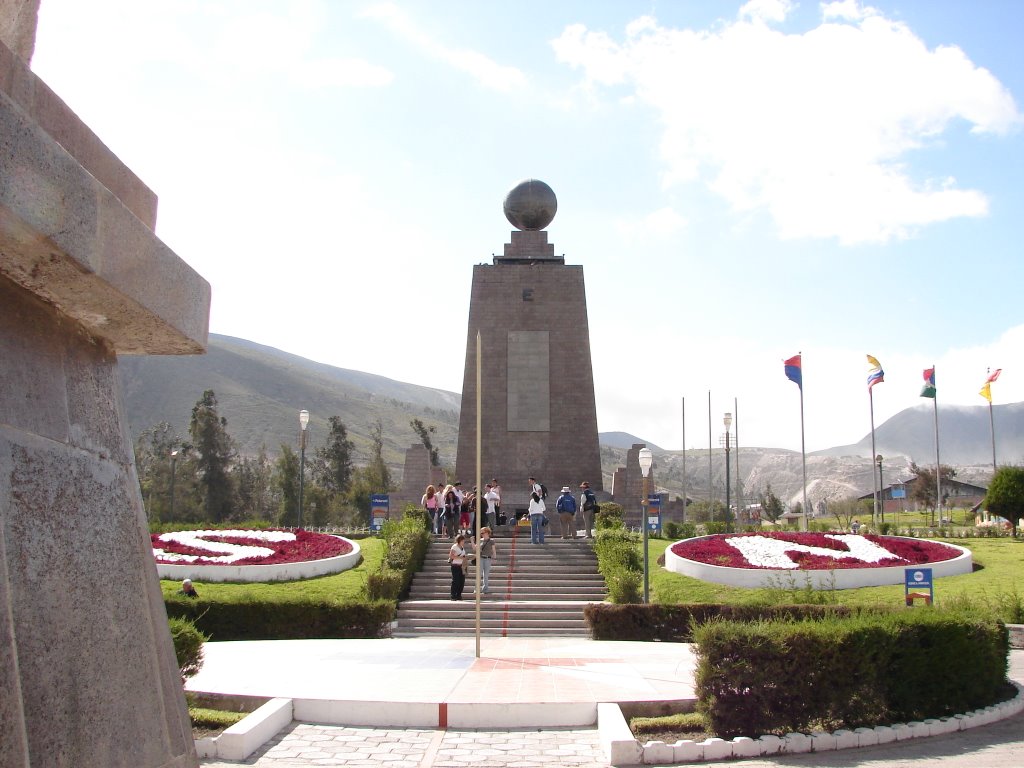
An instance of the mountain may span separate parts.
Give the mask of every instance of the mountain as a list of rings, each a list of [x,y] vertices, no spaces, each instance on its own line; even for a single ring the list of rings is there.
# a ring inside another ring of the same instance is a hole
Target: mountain
[[[992,460],[992,436],[988,406],[943,406],[940,401],[938,408],[940,447],[940,461],[955,465],[983,464]],[[875,428],[876,453],[884,456],[900,454],[913,457],[918,463],[934,463],[935,449],[935,427],[933,406],[928,402],[903,410]],[[995,425],[997,459],[999,463],[1020,463],[1024,458],[1024,403],[993,405],[992,419]],[[869,433],[856,444],[832,448],[812,454],[833,456],[850,455],[871,456],[871,435]]]
[[[206,355],[125,357],[118,359],[126,411],[133,439],[144,430],[166,420],[185,438],[193,407],[207,388],[216,393],[220,415],[227,419],[227,429],[243,455],[256,455],[264,445],[269,455],[276,455],[282,442],[297,448],[299,435],[298,413],[304,408],[310,411],[308,446],[316,446],[328,432],[328,417],[339,416],[356,446],[356,459],[369,457],[371,428],[381,419],[385,461],[394,468],[402,467],[405,449],[420,441],[408,423],[416,417],[436,430],[434,442],[440,449],[442,461],[453,463],[461,396],[452,392],[400,382],[382,376],[328,366],[245,340],[211,334]]]
[[[264,445],[269,455],[276,456],[283,442],[297,449],[299,436],[298,413],[303,407],[311,412],[309,447],[321,445],[331,415],[342,419],[355,446],[357,464],[369,456],[371,431],[379,419],[383,427],[384,457],[398,479],[407,447],[420,441],[409,425],[416,417],[435,429],[433,440],[443,464],[454,465],[461,396],[457,393],[397,381],[382,376],[325,365],[243,339],[211,334],[206,355],[173,357],[121,357],[118,363],[132,438],[161,422],[168,422],[186,439],[192,408],[207,388],[214,391],[228,430],[243,455],[256,455]],[[985,486],[991,474],[991,442],[987,407],[940,406],[939,411],[942,462],[957,465],[959,479]],[[882,455],[884,483],[908,477],[911,460],[926,466],[934,463],[934,427],[931,403],[904,410],[876,428],[876,452]],[[874,466],[869,433],[858,443],[815,452],[807,456],[808,500],[865,494],[873,489]],[[709,458],[708,450],[689,450],[684,454],[647,443],[655,455],[655,481],[661,491],[696,498],[724,498],[724,452],[717,446]],[[802,497],[803,468],[799,451],[740,446],[733,448],[732,472],[742,477],[745,498],[753,500],[770,485],[782,500],[793,503]],[[994,406],[999,463],[1020,463],[1024,454],[1024,403]],[[606,432],[599,435],[606,490],[617,467],[624,465],[627,449],[644,439],[625,432]]]
[[[621,449],[629,449],[635,444],[644,444],[653,451],[661,451],[662,449],[650,442],[644,440],[629,433],[618,431],[611,432],[603,432],[599,434],[599,440],[601,445]]]

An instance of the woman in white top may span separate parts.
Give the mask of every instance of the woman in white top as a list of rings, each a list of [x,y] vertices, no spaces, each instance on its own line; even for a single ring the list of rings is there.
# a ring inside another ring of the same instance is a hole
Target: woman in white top
[[[531,488],[531,492],[529,506],[529,515],[531,527],[531,544],[544,544],[544,529],[543,525],[545,518],[546,506],[543,499],[541,484],[531,477],[529,480]]]
[[[450,548],[448,561],[451,567],[452,578],[450,592],[451,600],[461,600],[465,582],[465,576],[464,565],[467,555],[464,545],[465,537],[461,534],[456,537],[455,542]]]

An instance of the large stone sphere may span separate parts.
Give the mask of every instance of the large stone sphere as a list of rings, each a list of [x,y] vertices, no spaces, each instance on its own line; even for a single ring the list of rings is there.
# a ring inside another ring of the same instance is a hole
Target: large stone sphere
[[[548,226],[555,216],[557,209],[557,199],[552,189],[542,181],[534,179],[526,179],[515,186],[506,196],[504,202],[504,213],[509,222],[519,230],[541,230]]]

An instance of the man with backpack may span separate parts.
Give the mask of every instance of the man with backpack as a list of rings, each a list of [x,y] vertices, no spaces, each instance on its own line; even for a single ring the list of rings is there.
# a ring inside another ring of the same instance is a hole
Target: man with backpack
[[[597,502],[596,496],[590,488],[590,483],[585,481],[579,486],[582,490],[580,498],[580,507],[584,525],[584,538],[588,539],[593,538],[593,532],[594,518],[599,509]]]
[[[559,514],[561,529],[561,538],[564,539],[575,539],[575,530],[574,521],[576,510],[576,502],[569,487],[564,485],[556,502],[556,509]]]

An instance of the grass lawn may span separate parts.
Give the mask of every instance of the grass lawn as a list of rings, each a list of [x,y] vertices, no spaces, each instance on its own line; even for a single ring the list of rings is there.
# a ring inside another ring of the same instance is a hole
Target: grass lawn
[[[384,540],[377,538],[363,538],[357,542],[361,550],[362,559],[356,567],[339,573],[310,579],[284,582],[250,583],[218,583],[193,580],[201,599],[221,602],[244,603],[258,601],[288,602],[295,601],[321,600],[327,603],[347,603],[365,598],[365,587],[367,574],[379,568],[384,554]],[[161,580],[161,586],[164,597],[173,596],[180,588],[180,582],[171,580]]]
[[[902,584],[858,589],[824,591],[817,594],[801,587],[792,589],[752,589],[713,584],[671,572],[655,564],[672,542],[662,539],[649,539],[650,587],[653,602],[666,604],[685,603],[729,603],[744,604],[822,602],[850,605],[903,605],[905,588]],[[976,606],[1015,604],[1020,611],[1024,605],[1024,541],[1007,539],[952,539],[947,541],[971,549],[975,568],[973,573],[941,578],[935,580],[935,600],[937,605],[969,603]]]

